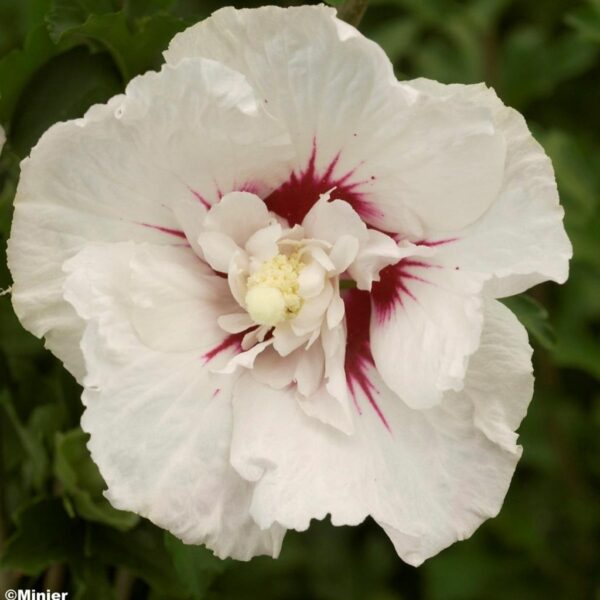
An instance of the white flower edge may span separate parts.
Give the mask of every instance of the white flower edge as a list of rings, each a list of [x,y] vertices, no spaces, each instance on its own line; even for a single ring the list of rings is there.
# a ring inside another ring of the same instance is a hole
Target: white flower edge
[[[43,136],[23,164],[14,204],[14,218],[7,250],[9,268],[14,280],[12,299],[14,310],[25,328],[38,337],[45,337],[46,345],[80,381],[85,369],[79,345],[84,325],[62,295],[63,264],[89,243],[145,242],[163,246],[183,242],[175,214],[181,205],[187,207],[188,221],[201,220],[206,212],[205,203],[216,202],[221,194],[256,178],[266,184],[281,176],[289,150],[289,139],[265,112],[244,77],[215,62],[202,59],[188,59],[175,66],[165,65],[159,73],[149,72],[130,81],[124,95],[115,96],[105,105],[93,106],[82,119],[54,125]],[[197,164],[210,165],[204,172]]]
[[[373,391],[390,427],[387,432],[365,394],[358,395],[361,412],[354,436],[345,436],[302,414],[292,396],[261,385],[249,375],[239,381],[234,390],[234,422],[231,461],[239,474],[256,483],[249,511],[261,528],[277,523],[285,527],[305,531],[312,518],[321,519],[329,514],[334,525],[356,525],[369,514],[386,529],[402,559],[415,566],[454,542],[469,537],[484,520],[498,514],[521,452],[514,433],[525,413],[533,392],[531,353],[526,332],[511,312],[496,301],[488,301],[481,347],[472,359],[463,392],[447,392],[442,403],[433,409],[416,411],[402,405],[371,369]]]

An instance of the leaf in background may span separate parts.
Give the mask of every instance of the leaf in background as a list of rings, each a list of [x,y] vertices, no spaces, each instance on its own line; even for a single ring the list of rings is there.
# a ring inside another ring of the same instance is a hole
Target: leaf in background
[[[24,88],[33,76],[49,59],[72,46],[72,42],[65,41],[58,45],[53,43],[44,25],[40,25],[29,32],[23,49],[14,50],[0,60],[0,123],[6,125],[10,120]]]
[[[600,0],[589,0],[586,6],[578,9],[567,15],[566,22],[577,30],[582,37],[584,39],[594,43],[600,43]]]
[[[34,501],[17,514],[16,519],[17,530],[9,539],[0,561],[0,568],[17,570],[32,576],[36,576],[53,563],[64,561],[77,556],[81,552],[82,538],[82,531],[77,521],[69,518],[64,509],[59,499],[43,499]]]
[[[165,546],[171,557],[180,581],[184,584],[191,595],[196,599],[204,598],[207,590],[215,578],[226,570],[228,563],[216,557],[206,547],[197,545],[187,545],[169,533],[165,532]]]
[[[41,492],[48,477],[49,471],[49,463],[47,453],[42,440],[33,432],[22,423],[12,403],[9,395],[5,390],[0,393],[0,406],[6,415],[22,446],[29,460],[23,464],[23,469],[26,483],[37,492]]]
[[[55,444],[54,473],[57,479],[63,486],[65,494],[72,502],[76,512],[84,519],[106,524],[120,530],[125,531],[135,526],[139,521],[139,517],[132,513],[118,510],[112,507],[102,493],[106,486],[97,467],[92,460],[86,445],[89,436],[80,429],[76,429],[65,433],[56,433]]]
[[[552,354],[556,363],[561,366],[579,369],[588,373],[600,382],[600,336],[598,328],[600,321],[600,266],[594,267],[588,264],[574,264],[571,271],[568,287],[560,289],[560,296],[561,302],[556,312],[557,344]]]
[[[91,105],[105,101],[122,90],[120,77],[108,55],[104,53],[93,54],[85,47],[77,47],[51,59],[48,63],[38,70],[25,89],[19,102],[19,106],[15,113],[11,130],[11,144],[21,156],[26,156],[42,134],[55,122],[81,117]]]
[[[125,0],[123,10],[129,19],[138,19],[146,16],[153,15],[160,12],[164,12],[171,8],[175,1],[176,0]]]
[[[52,0],[51,8],[48,12],[46,18],[50,35],[55,43],[60,42],[62,35],[67,31],[75,28],[83,24],[91,13],[96,15],[114,12],[118,10],[118,6],[114,0]]]
[[[75,560],[72,565],[75,592],[72,600],[115,600],[115,591],[109,579],[107,568],[93,560],[87,559]]]
[[[569,32],[559,36],[547,34],[542,30],[527,25],[514,30],[504,43],[500,58],[500,84],[501,96],[506,104],[521,110],[533,101],[549,96],[558,85],[583,73],[593,65],[598,56],[598,48],[581,40],[577,34]]]
[[[543,347],[550,350],[555,345],[556,337],[553,328],[548,320],[548,311],[537,301],[528,295],[522,294],[520,295],[502,299],[502,301],[518,318],[535,340]]]
[[[72,42],[86,40],[95,42],[110,52],[122,75],[124,81],[126,82],[136,75],[158,67],[162,61],[162,53],[174,35],[185,27],[185,22],[165,12],[130,20],[124,11],[92,13],[80,13],[80,2],[76,0],[54,0],[55,9],[49,13],[47,20],[49,28],[57,43]],[[84,21],[73,18],[73,14],[86,17]],[[72,10],[66,10],[70,4]]]
[[[143,522],[133,530],[123,533],[118,532],[105,527],[94,528],[88,541],[90,558],[107,565],[118,565],[127,569],[150,585],[158,594],[160,598],[189,598],[186,586],[181,583],[172,563],[171,558],[165,547],[163,531],[147,522]]]
[[[28,31],[41,24],[52,0],[3,0],[0,3],[0,56],[2,56],[22,43]]]

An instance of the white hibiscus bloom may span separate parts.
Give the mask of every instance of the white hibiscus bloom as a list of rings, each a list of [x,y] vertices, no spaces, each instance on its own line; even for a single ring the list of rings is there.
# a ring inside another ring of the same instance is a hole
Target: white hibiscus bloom
[[[385,529],[401,558],[415,565],[472,532],[500,508],[521,452],[515,433],[532,395],[531,351],[522,325],[496,298],[518,293],[544,280],[565,281],[572,249],[564,231],[552,166],[520,116],[483,85],[444,85],[424,80],[398,82],[382,49],[336,18],[333,9],[322,7],[225,9],[173,38],[162,70],[133,79],[125,93],[89,110],[84,118],[51,127],[23,164],[9,249],[14,308],[26,328],[41,337],[83,385],[83,428],[91,434],[90,450],[107,483],[112,505],[142,514],[189,543],[204,543],[220,556],[278,555],[286,528],[301,530],[330,513],[334,525],[357,524],[370,515]]]

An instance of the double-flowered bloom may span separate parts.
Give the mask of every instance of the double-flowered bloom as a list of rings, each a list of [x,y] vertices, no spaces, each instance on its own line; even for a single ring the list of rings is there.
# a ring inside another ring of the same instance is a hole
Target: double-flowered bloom
[[[485,86],[444,85],[426,80],[398,82],[383,51],[324,7],[264,8],[253,10],[225,9],[173,38],[162,69],[133,79],[125,93],[89,110],[83,119],[52,126],[23,164],[9,249],[14,308],[26,328],[41,337],[83,385],[83,428],[92,435],[88,446],[106,481],[108,497],[115,507],[138,512],[190,543],[204,543],[218,555],[247,559],[258,554],[278,555],[286,529],[306,530],[311,519],[330,515],[334,525],[357,524],[370,515],[385,529],[401,558],[415,565],[457,540],[469,536],[483,520],[498,513],[520,454],[515,432],[531,400],[533,381],[526,331],[498,300],[546,280],[565,281],[571,249],[565,233],[551,164],[517,112],[508,108]]]

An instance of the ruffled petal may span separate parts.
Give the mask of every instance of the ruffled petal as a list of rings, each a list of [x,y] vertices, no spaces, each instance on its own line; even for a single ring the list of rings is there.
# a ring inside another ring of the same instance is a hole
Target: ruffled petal
[[[357,392],[356,432],[350,437],[307,416],[298,406],[291,390],[281,392],[262,385],[249,375],[239,381],[234,391],[234,423],[231,460],[237,471],[248,480],[257,482],[249,511],[263,528],[275,524],[304,531],[312,518],[322,519],[329,513],[334,525],[358,524],[369,514],[386,529],[402,559],[416,566],[455,541],[470,536],[483,520],[498,513],[521,451],[512,432],[523,416],[532,394],[531,352],[524,329],[507,309],[493,301],[487,304],[481,347],[471,362],[463,392],[449,392],[439,406],[428,410],[412,410],[388,388],[371,365],[364,373],[371,383],[370,390],[389,426],[387,431],[366,392]]]
[[[331,191],[331,198],[347,201],[365,220],[381,228],[418,237],[431,229],[463,227],[484,213],[494,199],[502,179],[505,149],[504,139],[493,127],[490,110],[432,98],[397,82],[391,64],[381,48],[335,17],[335,10],[321,6],[287,8],[265,7],[254,10],[221,9],[204,21],[175,36],[164,56],[173,65],[191,55],[215,59],[244,74],[274,116],[284,123],[294,143],[295,155],[289,162],[289,175],[265,200],[270,209],[293,223],[300,223],[321,195]]]
[[[435,256],[423,258],[412,256],[386,268],[381,273],[381,278],[372,288],[371,345],[376,367],[386,383],[408,406],[418,409],[428,408],[440,402],[445,390],[461,390],[469,356],[478,348],[483,320],[481,308],[481,292],[484,279],[478,275],[457,270]]]
[[[106,495],[115,507],[136,512],[169,530],[187,543],[204,543],[219,556],[247,560],[258,554],[278,555],[285,530],[279,524],[261,531],[249,514],[252,486],[232,469],[229,462],[229,447],[231,432],[231,379],[216,376],[208,369],[205,348],[175,352],[160,352],[146,345],[128,318],[136,289],[135,272],[137,247],[132,243],[86,249],[69,262],[65,293],[85,323],[81,346],[87,369],[82,397],[86,407],[81,426],[91,435],[89,449],[108,486]],[[232,353],[222,344],[225,357]],[[179,263],[179,275],[184,267]],[[184,282],[191,283],[184,275]]]
[[[195,59],[181,62],[177,67],[165,66],[160,73],[148,73],[131,81],[124,95],[113,98],[108,104],[93,107],[83,119],[58,124],[49,129],[22,165],[21,177],[15,201],[15,213],[8,248],[9,265],[14,280],[13,299],[14,308],[24,326],[37,336],[45,336],[47,345],[79,379],[84,374],[78,343],[84,325],[62,297],[62,264],[90,242],[143,241],[158,244],[187,244],[186,233],[179,224],[176,207],[180,201],[188,199],[199,203],[199,215],[223,193],[244,188],[254,176],[269,188],[269,181],[280,178],[289,150],[287,138],[258,102],[252,89],[241,75],[211,61]]]
[[[560,205],[552,164],[541,146],[532,136],[523,117],[516,111],[505,106],[492,90],[483,85],[443,85],[431,80],[418,79],[406,84],[433,97],[474,106],[487,107],[492,113],[495,128],[505,137],[507,147],[506,160],[501,189],[495,202],[477,222],[461,232],[439,233],[439,239],[453,237],[452,243],[445,244],[443,250],[449,260],[465,269],[495,276],[487,285],[489,292],[496,297],[510,296],[548,279],[561,283],[568,277],[568,262],[572,255],[572,247],[564,229],[563,220],[564,211]]]
[[[203,230],[220,232],[231,238],[238,246],[243,247],[249,239],[256,231],[269,225],[271,220],[267,208],[262,200],[257,196],[248,192],[231,192],[225,196],[209,210],[203,223]]]

